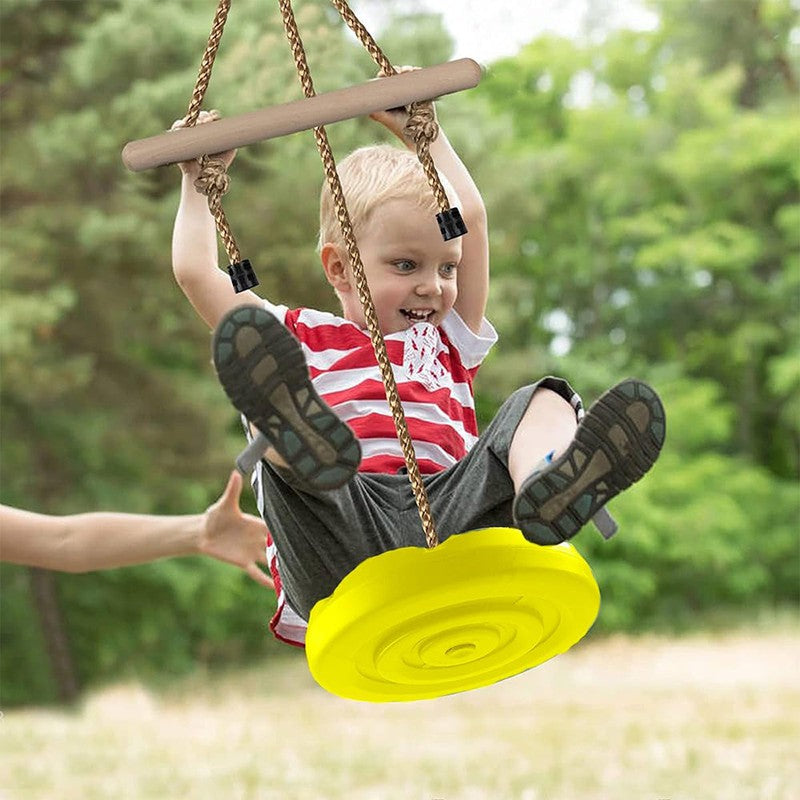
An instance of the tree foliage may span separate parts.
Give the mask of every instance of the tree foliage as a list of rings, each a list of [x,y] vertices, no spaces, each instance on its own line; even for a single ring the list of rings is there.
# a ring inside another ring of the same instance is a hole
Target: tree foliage
[[[800,391],[798,110],[796,100],[798,62],[789,0],[651,0],[662,21],[658,29],[571,41],[545,36],[491,66],[478,89],[441,101],[439,116],[484,193],[490,220],[493,280],[489,314],[501,333],[501,344],[479,374],[477,402],[484,423],[511,390],[549,371],[569,378],[587,401],[629,372],[651,381],[665,397],[669,421],[666,451],[647,480],[613,504],[623,532],[607,545],[586,531],[578,542],[596,572],[605,600],[599,624],[609,630],[685,624],[713,610],[777,605],[796,600]],[[0,316],[2,502],[51,513],[106,509],[159,513],[195,513],[214,498],[241,443],[239,424],[218,387],[208,358],[208,336],[171,279],[169,245],[179,181],[176,168],[126,174],[118,157],[124,142],[156,133],[185,113],[210,22],[210,9],[196,2],[7,0],[2,11],[2,312]],[[265,654],[271,601],[244,577],[224,566],[191,559],[85,576],[58,576],[60,595],[81,678],[89,682],[144,668],[180,673],[195,664]],[[265,295],[290,304],[336,308],[314,254],[321,169],[310,132],[250,147],[236,157],[226,209],[243,252],[255,264]],[[276,8],[259,0],[234,3],[206,105],[237,113],[301,97]],[[3,701],[49,697],[49,679],[29,604],[24,570],[3,566]],[[375,67],[324,4],[307,3],[296,10],[319,92],[374,76]],[[397,17],[381,42],[394,63],[438,63],[453,51],[439,15]],[[330,129],[337,153],[385,135],[360,119]]]
[[[587,536],[579,543],[597,572],[606,599],[600,626],[639,628],[659,623],[689,625],[693,615],[714,610],[769,605],[796,598],[799,506],[797,483],[800,442],[799,169],[800,118],[796,100],[797,52],[791,50],[788,2],[672,2],[657,3],[662,26],[655,32],[621,31],[594,45],[544,38],[532,42],[515,57],[496,63],[475,93],[506,120],[505,134],[494,139],[490,157],[479,162],[479,185],[486,187],[493,234],[493,312],[502,332],[499,353],[483,372],[493,389],[489,413],[504,394],[532,373],[566,373],[588,400],[626,372],[647,378],[666,396],[668,445],[649,479],[613,503],[624,533],[607,546]]]

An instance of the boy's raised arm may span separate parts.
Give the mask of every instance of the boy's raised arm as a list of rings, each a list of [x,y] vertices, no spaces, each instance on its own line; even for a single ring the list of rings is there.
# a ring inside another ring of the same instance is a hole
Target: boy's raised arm
[[[226,272],[219,269],[218,260],[218,248],[215,223],[209,209],[206,197],[197,191],[194,184],[198,174],[197,162],[188,162],[180,165],[182,173],[181,198],[175,221],[172,242],[172,266],[176,281],[199,315],[212,330],[227,311],[237,306],[246,304],[261,305],[261,300],[252,290],[236,294]],[[202,111],[198,124],[207,120],[211,116]],[[233,153],[223,154],[223,158],[229,162],[233,159]],[[172,127],[181,127],[179,123]]]
[[[457,193],[459,200],[459,208],[468,231],[462,239],[462,260],[458,269],[458,295],[454,308],[474,333],[479,333],[484,315],[488,297],[489,281],[489,256],[487,215],[481,195],[469,172],[454,149],[440,126],[439,135],[431,145],[430,152],[438,171],[445,176]],[[402,133],[408,117],[404,112],[396,111],[372,113],[371,118],[387,127],[411,150],[416,150],[414,142]],[[401,66],[400,71],[414,68]]]
[[[437,168],[451,183],[459,198],[459,208],[468,232],[462,238],[462,259],[457,272],[458,295],[454,308],[473,332],[478,333],[485,313],[489,288],[489,256],[487,215],[481,195],[469,172],[453,148],[441,127],[438,137],[429,150]]]

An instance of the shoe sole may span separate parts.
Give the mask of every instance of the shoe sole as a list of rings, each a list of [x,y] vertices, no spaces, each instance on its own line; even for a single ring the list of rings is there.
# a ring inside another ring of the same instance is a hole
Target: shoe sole
[[[215,330],[212,347],[214,364],[220,381],[231,402],[266,438],[290,468],[303,487],[313,490],[335,489],[346,483],[355,473],[361,460],[360,445],[351,430],[320,397],[313,387],[302,350],[296,339],[273,314],[256,306],[241,306],[228,313]]]
[[[664,408],[656,392],[645,383],[630,378],[610,389],[593,404],[581,422],[569,448],[546,469],[533,475],[523,484],[514,503],[513,513],[518,526],[528,539],[543,545],[558,544],[571,538],[612,498],[642,478],[655,462],[665,439],[666,425]]]

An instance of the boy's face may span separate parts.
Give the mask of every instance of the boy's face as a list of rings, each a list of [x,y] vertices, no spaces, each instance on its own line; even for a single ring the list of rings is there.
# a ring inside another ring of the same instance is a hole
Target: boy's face
[[[409,199],[393,199],[376,209],[358,240],[359,249],[381,329],[384,335],[402,331],[420,322],[439,325],[454,305],[457,295],[457,267],[461,259],[462,247],[460,238],[444,242],[434,215]],[[367,328],[351,267],[344,268],[341,280],[333,280],[327,263],[326,272],[342,302],[344,317],[363,328]]]

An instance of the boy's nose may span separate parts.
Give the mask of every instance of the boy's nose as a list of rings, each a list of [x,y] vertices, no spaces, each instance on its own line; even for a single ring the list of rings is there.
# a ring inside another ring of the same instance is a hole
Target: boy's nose
[[[441,287],[439,279],[437,275],[430,275],[426,276],[422,276],[416,286],[416,293],[421,296],[436,295],[441,294]]]

